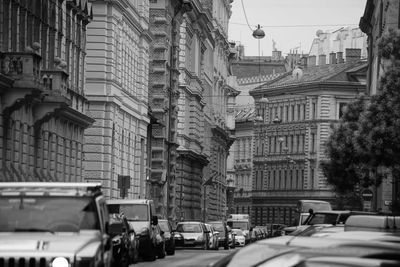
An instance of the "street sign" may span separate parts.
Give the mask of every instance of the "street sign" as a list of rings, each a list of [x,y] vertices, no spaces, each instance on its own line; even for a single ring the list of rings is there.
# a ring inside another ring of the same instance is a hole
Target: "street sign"
[[[363,199],[363,200],[367,201],[371,201],[373,198],[373,194],[372,190],[368,189],[364,189],[361,194],[361,195]]]

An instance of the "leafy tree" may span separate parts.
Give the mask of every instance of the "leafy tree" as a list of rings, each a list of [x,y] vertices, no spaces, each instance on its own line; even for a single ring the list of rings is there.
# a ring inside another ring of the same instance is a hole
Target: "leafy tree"
[[[367,168],[363,162],[364,157],[357,145],[356,141],[358,132],[360,128],[359,118],[364,110],[365,96],[360,96],[357,100],[349,104],[346,109],[340,123],[337,125],[332,125],[333,131],[326,144],[326,152],[329,160],[321,163],[322,170],[327,178],[328,183],[334,186],[335,191],[341,195],[345,195],[354,191],[356,187],[360,184],[360,180],[368,173]]]
[[[384,68],[384,73],[380,81],[378,93],[370,98],[367,105],[363,97],[349,105],[340,123],[334,130],[327,143],[327,160],[321,164],[324,173],[336,192],[343,195],[350,194],[359,186],[366,187],[372,185],[378,186],[381,182],[383,177],[382,170],[391,170],[395,180],[400,173],[400,51],[400,30],[389,30],[379,41],[378,45]]]

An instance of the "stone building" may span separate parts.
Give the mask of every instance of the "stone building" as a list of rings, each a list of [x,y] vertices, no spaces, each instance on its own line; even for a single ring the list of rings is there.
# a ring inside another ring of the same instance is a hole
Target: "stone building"
[[[89,111],[96,121],[93,126],[85,130],[85,176],[88,181],[102,182],[105,194],[112,198],[146,198],[147,154],[147,129],[150,122],[148,114],[148,99],[149,47],[151,40],[149,29],[149,0],[132,1],[124,0],[113,0],[111,1],[93,1],[93,20],[87,30],[87,72],[85,93],[90,102]]]
[[[378,41],[380,37],[391,29],[400,30],[400,0],[367,0],[364,13],[360,21],[359,25],[361,29],[368,37],[368,68],[367,91],[370,96],[379,93],[379,81],[384,73],[384,68],[385,62],[379,54]],[[385,179],[376,191],[373,202],[375,202],[377,210],[388,211],[393,207],[400,208],[400,179],[392,176],[391,172],[388,169],[387,174]]]
[[[175,219],[176,195],[177,150],[178,146],[177,139],[177,124],[179,89],[178,85],[179,77],[179,64],[180,26],[186,12],[192,10],[192,6],[191,1],[181,0],[152,0],[150,3],[150,31],[153,37],[150,49],[149,88],[149,105],[154,122],[149,129],[150,146],[149,157],[149,173],[147,183],[148,189],[148,193],[147,197],[153,199],[155,203],[157,213],[171,219]]]
[[[207,9],[197,1],[192,1],[192,10],[184,15],[183,21],[180,28],[179,79],[178,119],[177,132],[177,139],[179,146],[177,149],[178,155],[178,160],[177,169],[178,171],[176,192],[178,197],[176,213],[177,218],[181,220],[202,220],[202,194],[203,170],[205,166],[209,164],[209,160],[204,141],[205,136],[204,127],[205,122],[204,107],[210,99],[206,98],[207,92],[211,92],[212,84],[213,57],[214,39],[211,34],[212,28],[211,14],[209,9]]]
[[[235,99],[239,92],[236,89],[236,81],[232,74],[230,65],[236,54],[236,52],[228,41],[228,24],[231,13],[231,4],[232,0],[220,0],[216,1],[201,1],[208,4],[208,8],[211,9],[213,27],[212,32],[215,45],[212,53],[208,53],[209,59],[204,59],[208,61],[212,60],[213,68],[203,70],[208,72],[207,77],[208,91],[205,92],[205,97],[207,104],[204,108],[204,114],[205,118],[204,125],[204,146],[209,159],[210,163],[203,171],[203,184],[204,188],[203,197],[203,219],[206,221],[226,218],[228,196],[231,191],[229,185],[227,162],[230,148],[234,140],[234,111]]]
[[[231,148],[230,154],[233,156],[234,160],[235,179],[234,204],[231,213],[250,214],[251,207],[252,203],[251,196],[252,191],[253,161],[254,125],[255,109],[253,104],[247,107],[241,106],[236,109],[235,124],[235,141]]]
[[[256,102],[256,117],[253,164],[252,202],[251,218],[253,225],[262,225],[266,223],[275,223],[292,224],[297,200],[306,199],[327,200],[334,204],[335,196],[321,170],[319,162],[324,159],[325,143],[331,131],[330,125],[337,122],[341,116],[343,108],[360,93],[365,92],[365,82],[367,63],[359,60],[361,51],[357,49],[348,49],[346,53],[349,57],[342,63],[323,64],[316,66],[313,60],[306,66],[298,67],[274,80],[256,88],[250,91]],[[358,59],[349,56],[358,53]]]
[[[84,130],[95,121],[86,114],[88,102],[84,94],[85,65],[86,28],[92,17],[91,6],[85,1],[59,1],[43,0],[17,1],[3,0],[0,5],[0,113],[0,181],[48,181],[79,182],[83,181],[83,158]]]

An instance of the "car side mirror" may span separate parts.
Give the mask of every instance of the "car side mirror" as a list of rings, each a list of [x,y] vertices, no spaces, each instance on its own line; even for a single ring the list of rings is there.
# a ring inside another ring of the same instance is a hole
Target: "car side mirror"
[[[157,216],[153,216],[152,219],[152,224],[154,225],[158,225],[158,217]]]

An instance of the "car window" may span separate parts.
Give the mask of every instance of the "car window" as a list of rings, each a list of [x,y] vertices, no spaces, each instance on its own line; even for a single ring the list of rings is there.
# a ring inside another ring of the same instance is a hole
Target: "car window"
[[[123,213],[129,221],[148,221],[150,218],[148,212],[148,206],[145,204],[108,204],[109,209],[111,213],[116,213],[118,214]]]
[[[178,232],[195,233],[202,232],[202,230],[199,224],[178,224],[177,229]]]
[[[214,226],[214,227],[217,231],[223,233],[221,232],[225,232],[225,229],[223,224],[221,223],[209,223]]]

